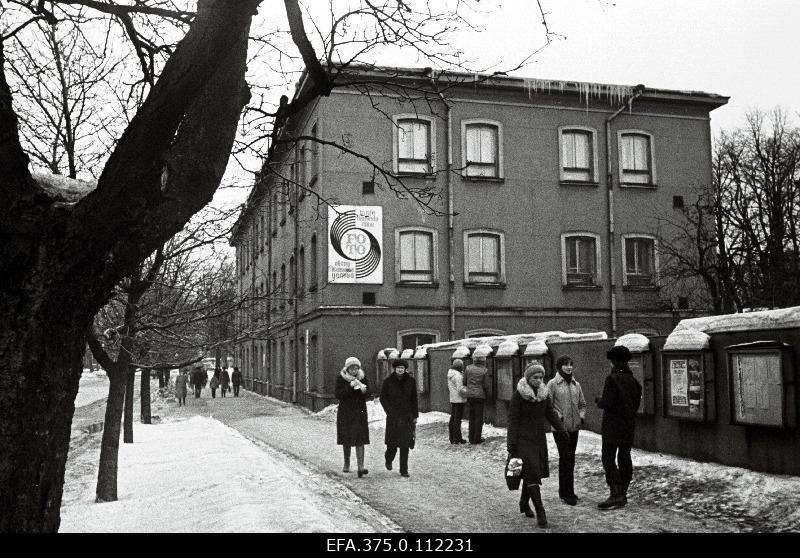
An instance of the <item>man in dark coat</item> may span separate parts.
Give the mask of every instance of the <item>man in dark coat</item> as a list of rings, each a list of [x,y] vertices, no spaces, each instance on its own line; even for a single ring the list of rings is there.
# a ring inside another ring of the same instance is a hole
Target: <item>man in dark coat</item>
[[[466,395],[469,406],[468,440],[470,444],[479,444],[483,442],[482,433],[484,418],[484,403],[490,388],[490,378],[485,364],[486,356],[476,351],[473,355],[473,364],[467,365],[464,375],[464,384],[466,388]]]
[[[204,387],[207,381],[207,375],[205,371],[202,367],[195,367],[192,373],[192,384],[194,388],[195,398],[199,398],[201,393],[202,388]]]
[[[231,375],[231,380],[233,388],[234,397],[239,397],[239,392],[240,386],[242,382],[242,375],[238,367],[233,367],[233,371]]]
[[[607,358],[612,364],[612,369],[605,381],[602,397],[594,399],[596,403],[603,411],[601,432],[602,438],[602,461],[605,472],[606,481],[610,488],[610,497],[597,505],[599,509],[604,510],[619,508],[627,504],[627,490],[632,478],[633,468],[631,457],[631,449],[634,438],[636,413],[641,400],[642,386],[634,377],[627,363],[631,360],[631,353],[626,346],[616,346],[607,352]]]
[[[383,381],[380,397],[380,402],[386,413],[386,422],[385,441],[387,448],[385,454],[385,463],[387,470],[392,470],[392,464],[398,449],[400,450],[400,474],[404,477],[408,477],[408,461],[409,449],[414,447],[416,425],[418,414],[417,391],[415,379],[406,372],[407,364],[404,360],[397,360],[393,362],[393,373]]]

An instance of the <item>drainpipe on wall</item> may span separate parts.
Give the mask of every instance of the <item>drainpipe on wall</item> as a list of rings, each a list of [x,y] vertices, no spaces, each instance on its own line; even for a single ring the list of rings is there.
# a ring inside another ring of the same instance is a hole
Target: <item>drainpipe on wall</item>
[[[447,201],[448,236],[448,267],[447,271],[448,279],[449,332],[448,336],[448,340],[455,340],[455,321],[456,311],[455,307],[454,248],[454,216],[453,191],[451,175],[452,163],[452,119],[451,108],[439,90],[434,79],[436,73],[431,73],[430,77],[430,81],[434,89],[445,107],[447,124],[446,131],[447,160],[446,179]]]
[[[640,84],[634,88],[634,93],[622,106],[606,119],[605,126],[606,152],[606,165],[607,175],[606,179],[608,198],[608,249],[609,271],[611,326],[611,337],[616,337],[617,325],[616,287],[615,268],[615,238],[614,215],[613,181],[611,148],[611,122],[626,108],[631,109],[632,101],[643,94],[645,86]]]
[[[292,403],[297,403],[297,390],[299,367],[299,331],[298,320],[299,316],[298,277],[299,261],[298,263],[299,247],[299,211],[297,178],[298,180],[297,164],[299,164],[295,158],[296,169],[294,174],[295,178],[295,184],[293,184],[294,227],[294,244],[293,253],[294,269],[292,270],[293,308],[293,329],[294,345],[293,388]]]

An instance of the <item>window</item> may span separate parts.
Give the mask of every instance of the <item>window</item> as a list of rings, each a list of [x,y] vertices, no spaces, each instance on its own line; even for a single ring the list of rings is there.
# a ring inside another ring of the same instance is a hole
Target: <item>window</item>
[[[435,156],[433,146],[435,139],[435,128],[433,118],[415,115],[399,115],[394,118],[394,171],[399,174],[431,174],[435,167]]]
[[[311,238],[310,251],[310,265],[309,274],[310,278],[309,285],[309,291],[313,292],[317,290],[317,238],[315,233]]]
[[[425,344],[434,343],[438,342],[439,338],[439,334],[438,330],[424,329],[416,329],[412,330],[402,330],[397,332],[397,343],[401,353],[404,350],[410,349],[414,350],[417,346]]]
[[[463,120],[462,125],[462,160],[465,167],[463,173],[464,177],[502,178],[502,131],[501,126],[498,122],[482,120]]]
[[[290,305],[294,303],[294,299],[296,295],[295,282],[296,274],[296,270],[295,259],[293,255],[289,261],[289,293],[288,302]]]
[[[633,286],[654,286],[656,282],[656,261],[655,240],[652,236],[636,235],[623,235],[622,239],[625,262],[624,285]]]
[[[307,158],[308,156],[307,169],[308,187],[312,188],[317,181],[319,171],[318,167],[319,161],[319,153],[320,145],[318,142],[311,140],[307,146]],[[318,138],[318,123],[315,123],[311,129],[310,135],[314,138]]]
[[[299,297],[303,298],[305,291],[305,250],[302,245],[299,250],[298,261],[298,283]]]
[[[286,299],[287,292],[286,283],[286,268],[285,264],[281,266],[281,279],[279,296],[280,298],[279,303],[279,307],[281,310],[284,308]]]
[[[505,282],[504,256],[504,238],[502,233],[486,230],[478,230],[474,231],[465,231],[465,282],[473,284],[501,284]]]
[[[436,277],[435,268],[435,241],[436,235],[433,229],[396,229],[396,277],[398,281],[405,282],[430,283],[434,281]]]
[[[259,217],[259,251],[263,253],[265,241],[264,243],[265,234],[264,221],[264,217],[262,213]]]
[[[655,175],[653,161],[652,137],[649,133],[637,131],[625,131],[619,133],[620,157],[620,180],[622,184],[645,185],[655,185]]]
[[[274,235],[277,234],[278,222],[278,193],[274,184],[272,193],[270,206],[272,234]]]
[[[595,134],[593,129],[581,127],[565,127],[560,129],[560,159],[561,163],[560,180],[566,182],[579,182],[594,183],[598,181],[596,169],[597,169]]]
[[[599,286],[599,236],[593,233],[571,233],[562,235],[562,281],[565,286]]]

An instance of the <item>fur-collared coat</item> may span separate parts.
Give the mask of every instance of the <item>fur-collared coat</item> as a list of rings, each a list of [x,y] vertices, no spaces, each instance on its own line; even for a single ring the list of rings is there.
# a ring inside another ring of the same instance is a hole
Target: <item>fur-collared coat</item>
[[[549,478],[549,466],[547,442],[545,434],[545,418],[549,421],[557,431],[565,431],[549,397],[546,384],[542,383],[536,393],[525,378],[521,378],[513,395],[509,406],[507,436],[507,446],[510,456],[523,459],[523,478],[526,484],[540,484],[542,478]]]
[[[356,376],[350,375],[346,369],[342,369],[336,381],[335,394],[339,402],[337,414],[337,444],[348,446],[358,446],[370,443],[369,438],[368,417],[366,403],[369,391],[364,371],[359,369]]]
[[[385,445],[392,447],[409,448],[414,447],[415,425],[414,421],[418,416],[417,386],[415,378],[406,372],[400,378],[393,371],[383,382],[380,397],[380,402],[386,413]]]

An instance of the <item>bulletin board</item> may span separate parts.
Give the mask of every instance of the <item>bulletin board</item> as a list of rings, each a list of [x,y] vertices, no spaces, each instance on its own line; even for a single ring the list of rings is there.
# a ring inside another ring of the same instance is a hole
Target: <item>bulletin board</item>
[[[731,419],[734,424],[753,425],[781,428],[794,425],[794,413],[788,413],[787,401],[794,401],[794,373],[790,345],[778,342],[762,342],[726,347],[728,364],[731,406]]]
[[[664,405],[664,413],[667,417],[701,422],[713,419],[713,407],[709,410],[709,402],[713,401],[713,368],[705,363],[710,360],[704,351],[697,352],[663,353]]]
[[[515,386],[514,377],[514,371],[513,360],[509,358],[497,359],[495,362],[497,385],[497,400],[510,401],[513,395]]]
[[[423,394],[429,392],[429,382],[428,363],[427,359],[416,359],[411,361],[417,385],[417,389],[418,393]]]

